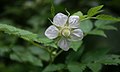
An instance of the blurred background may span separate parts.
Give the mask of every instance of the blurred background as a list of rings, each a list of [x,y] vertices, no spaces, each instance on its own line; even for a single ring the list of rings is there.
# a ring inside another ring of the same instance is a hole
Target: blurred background
[[[41,37],[44,37],[44,32],[47,27],[51,25],[50,21],[48,19],[49,17],[52,21],[53,16],[51,13],[51,6],[53,5],[55,9],[55,14],[59,12],[66,14],[65,9],[66,8],[71,14],[77,12],[77,11],[81,11],[85,14],[86,14],[89,8],[100,5],[104,5],[103,10],[104,10],[103,13],[112,15],[116,17],[120,17],[120,0],[52,0],[54,1],[48,0],[0,0],[0,23],[8,24],[19,28],[31,31],[35,33],[40,34]],[[5,34],[2,32],[0,32],[0,72],[40,72],[41,68],[31,60],[29,61],[28,59],[28,62],[21,62],[19,61],[20,59],[16,57],[15,56],[14,54],[16,51],[21,53],[26,53],[29,49],[28,48],[32,49],[34,48],[35,50],[35,47],[32,47],[31,44],[19,38]],[[110,53],[119,54],[120,54],[120,24],[113,24],[119,29],[116,31],[108,31],[106,30],[105,32],[108,37],[109,38],[105,38],[100,36],[93,36],[89,35],[84,38],[84,43],[86,44],[86,48],[88,49],[95,48],[99,47],[106,48],[110,49]],[[120,72],[120,66],[104,66],[102,72]],[[24,59],[27,61],[28,58],[32,59],[29,57],[25,58],[30,54],[28,53],[26,54],[25,54]],[[47,60],[47,58],[42,58],[45,60]],[[57,61],[59,62],[59,58]],[[22,51],[26,51],[24,52]],[[42,54],[44,54],[43,52]],[[30,48],[31,47],[33,48]]]

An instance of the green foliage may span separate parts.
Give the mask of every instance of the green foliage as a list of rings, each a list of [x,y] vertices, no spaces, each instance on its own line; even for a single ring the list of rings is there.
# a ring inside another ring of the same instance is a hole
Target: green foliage
[[[37,35],[32,33],[32,32],[27,31],[20,29],[14,27],[9,25],[4,24],[0,24],[0,31],[4,31],[6,33],[12,35],[10,34],[18,36],[26,40],[30,41],[34,41],[35,39],[36,37],[37,39]]]
[[[120,64],[120,56],[118,55],[106,55],[104,56],[96,62],[107,65],[116,65]]]
[[[77,42],[72,42],[70,47],[75,51],[79,50],[77,49],[80,48],[83,42],[81,41],[75,41]]]
[[[83,63],[96,63],[96,59],[97,60],[102,58],[100,57],[102,57],[108,53],[109,51],[109,49],[105,48],[100,48],[96,49],[92,49],[87,52],[83,55],[81,60]],[[94,61],[95,61],[95,62],[94,62]]]
[[[4,56],[6,54],[4,53],[10,52],[10,48],[9,50],[7,47],[4,47],[0,48],[0,56]]]
[[[100,29],[111,30],[117,30],[117,28],[116,28],[110,24],[113,24],[117,22],[113,21],[108,21],[102,20],[98,20],[95,22],[95,26]]]
[[[36,55],[38,55],[39,57],[36,57],[35,54],[32,54],[33,52],[31,54],[31,50],[27,50],[27,49],[21,47],[15,47],[15,48],[12,48],[13,53],[10,54],[10,57],[12,60],[15,60],[20,62],[28,62],[30,63],[37,66],[43,66],[42,61],[41,61],[41,58],[40,58],[41,56],[43,57],[42,55],[44,55],[44,53],[41,53],[43,51],[44,52],[42,49],[39,48],[35,48],[35,47],[28,48],[28,49],[34,48],[34,52],[36,52],[37,53],[38,50],[40,52],[39,54],[36,54]],[[35,51],[35,49],[37,49],[37,51]],[[46,52],[45,54],[47,54]],[[40,52],[40,51],[42,51]],[[50,56],[48,55],[48,56]],[[46,55],[47,56],[47,55]]]
[[[88,15],[82,15],[84,14],[80,11],[77,12],[72,15],[76,15],[80,17],[80,21],[84,20],[87,16]]]
[[[75,62],[76,63],[69,63],[68,66],[67,66],[69,71],[72,72],[83,72],[84,71],[86,67],[85,64],[83,64]]]
[[[52,4],[51,9],[51,13],[53,17],[55,14],[55,9],[53,4],[51,3]]]
[[[91,63],[87,65],[93,72],[99,72],[101,70],[102,66],[101,64],[97,63]]]
[[[79,48],[75,53],[75,51],[71,51],[66,58],[66,63],[70,63],[78,60],[81,56],[84,50],[84,47]]]
[[[103,30],[93,29],[95,30],[93,30],[87,34],[93,35],[97,35],[105,37],[107,37]]]
[[[81,19],[83,15],[84,14],[80,11],[77,12],[72,15],[76,15],[80,17],[80,19]]]
[[[34,42],[43,43],[45,46],[50,46],[57,47],[53,44],[50,43],[53,41],[45,38],[40,38],[39,35],[33,33],[28,31],[17,28],[14,27],[9,25],[4,24],[0,24],[0,31],[3,31],[8,34],[17,36],[24,39],[25,40],[26,40],[33,43]],[[45,45],[45,44],[46,44],[47,45]]]
[[[108,15],[101,14],[101,15],[96,16],[96,19],[105,20],[118,21],[120,21],[120,18],[116,18],[112,16]]]
[[[41,60],[48,61],[50,60],[49,53],[43,49],[33,46],[29,47],[28,49],[33,55],[37,55],[39,59],[40,58]]]
[[[114,24],[119,21],[120,21],[120,19],[109,15],[106,15],[102,14],[98,15],[102,10],[103,5],[97,6],[92,8],[88,10],[87,15],[84,15],[84,11],[87,11],[84,9],[87,9],[86,6],[78,5],[75,6],[81,6],[81,10],[83,7],[83,13],[80,11],[78,11],[72,15],[76,15],[80,17],[80,28],[84,33],[84,39],[80,41],[75,42],[71,42],[70,50],[66,52],[64,52],[57,47],[56,43],[52,40],[45,38],[44,33],[45,30],[50,24],[47,19],[49,18],[53,18],[55,12],[64,12],[66,11],[62,11],[65,9],[64,5],[60,6],[56,4],[53,4],[56,2],[52,2],[47,0],[43,0],[25,1],[18,0],[9,5],[9,4],[2,5],[3,9],[3,11],[1,8],[1,12],[0,17],[1,15],[0,24],[0,72],[85,72],[83,71],[87,72],[88,67],[92,72],[98,72],[102,69],[102,65],[119,65],[120,63],[120,55],[116,55],[111,52],[109,53],[110,49],[107,45],[100,41],[102,40],[95,39],[99,42],[95,42],[91,37],[86,38],[88,34],[93,35],[97,35],[107,37],[105,33],[104,34],[104,30],[117,30],[117,28],[112,24]],[[71,9],[73,9],[74,10],[69,10],[70,12],[74,12],[79,9],[74,9],[74,5],[73,7],[71,3],[70,5]],[[13,27],[17,25],[19,27],[24,28],[22,29]],[[69,6],[69,2],[68,4],[64,3],[66,4],[65,6]],[[87,7],[91,5],[86,3]],[[66,10],[69,16],[70,13]],[[25,43],[22,39],[26,40]],[[89,38],[90,40],[90,44],[88,44],[89,42]],[[102,47],[100,46],[105,46],[104,45],[107,47]],[[0,2],[1,3],[3,3],[2,0]],[[83,0],[83,5],[85,4]],[[7,25],[7,24],[11,24],[12,25]],[[50,9],[51,6],[51,11]],[[25,29],[27,30],[22,30]],[[31,43],[26,43],[29,42]],[[30,44],[32,43],[33,45]]]
[[[50,64],[52,65],[48,65],[42,72],[48,72],[61,71],[63,68],[64,70],[65,65],[64,64],[60,64],[54,65],[56,64]]]
[[[80,24],[80,30],[81,28],[84,33],[88,33],[92,30],[93,26],[93,23],[89,20],[84,20],[86,21],[82,21]]]
[[[100,9],[104,6],[102,5],[98,6],[97,6],[90,9],[89,10],[87,13],[88,16],[91,17],[101,12]]]
[[[66,61],[68,62],[68,70],[71,72],[83,72],[87,66],[89,68],[94,72],[97,72],[101,70],[102,66],[102,64],[106,63],[108,62],[101,61],[105,59],[103,58],[107,59],[106,54],[107,54],[109,50],[108,49],[100,48],[95,50],[91,50],[87,52],[85,52],[85,54],[81,56],[81,55],[83,52],[83,48],[81,49],[78,50],[80,51],[70,53],[70,55],[68,56]],[[77,62],[76,64],[76,60],[77,61],[81,58],[82,58],[81,61],[82,62]],[[118,60],[119,62],[118,58],[118,56],[116,60],[117,62],[118,63],[119,63]],[[111,55],[108,57],[112,59],[111,56],[113,55]],[[110,59],[111,63],[114,62],[113,60],[111,61]],[[109,63],[109,60],[108,61]]]
[[[82,56],[81,63],[85,65],[85,66],[90,68],[93,72],[99,72],[101,70],[102,66],[102,64],[109,65],[118,65],[120,62],[119,56],[120,57],[119,55],[107,55],[107,54],[109,50],[108,49],[100,48],[99,49],[93,50],[91,50],[87,52]]]

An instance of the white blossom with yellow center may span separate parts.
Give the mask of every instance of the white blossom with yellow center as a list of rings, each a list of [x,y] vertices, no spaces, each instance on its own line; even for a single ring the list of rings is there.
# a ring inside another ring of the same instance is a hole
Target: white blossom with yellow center
[[[60,37],[60,40],[58,42],[58,46],[65,51],[68,51],[70,46],[70,42],[73,41],[78,41],[83,39],[83,33],[81,29],[79,29],[79,19],[80,21],[79,16],[73,16],[75,15],[68,17],[68,16],[61,13],[58,13],[58,15],[57,13],[53,19],[53,22],[52,23],[54,24],[49,27],[48,28],[45,32],[45,35],[50,39],[54,39],[58,37]]]

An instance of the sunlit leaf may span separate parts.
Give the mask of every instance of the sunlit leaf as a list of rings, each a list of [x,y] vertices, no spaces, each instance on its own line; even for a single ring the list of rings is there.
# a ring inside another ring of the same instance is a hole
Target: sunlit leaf
[[[83,18],[83,13],[80,11],[77,12],[72,15],[76,15],[80,17],[80,20],[82,16]]]
[[[101,12],[102,11],[98,11],[104,6],[102,5],[98,6],[97,6],[90,9],[89,10],[87,14],[89,17],[93,16]]]
[[[80,11],[77,12],[72,15],[76,15],[80,17],[83,16],[83,13]]]

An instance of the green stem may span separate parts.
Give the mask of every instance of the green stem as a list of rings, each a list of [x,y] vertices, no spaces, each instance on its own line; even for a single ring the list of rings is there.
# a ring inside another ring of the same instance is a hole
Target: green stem
[[[52,50],[49,48],[44,48],[44,47],[39,45],[39,44],[32,42],[31,43],[36,46],[45,50],[49,53],[50,59],[49,65],[52,64],[53,60],[54,60],[52,56]]]
[[[48,64],[52,64],[53,60],[52,53],[52,49],[50,48],[49,47],[50,51],[49,49],[50,53],[49,51],[50,59],[50,63]]]
[[[61,50],[56,54],[55,58],[63,52],[63,50]]]
[[[63,52],[63,50],[60,50],[53,58],[53,62],[55,59],[55,58]]]
[[[83,21],[89,19],[96,19],[96,17],[87,17],[87,18],[80,20]]]
[[[38,47],[43,49],[49,53],[50,53],[50,49],[49,51],[48,48],[46,48],[34,42],[30,41],[29,42]]]

